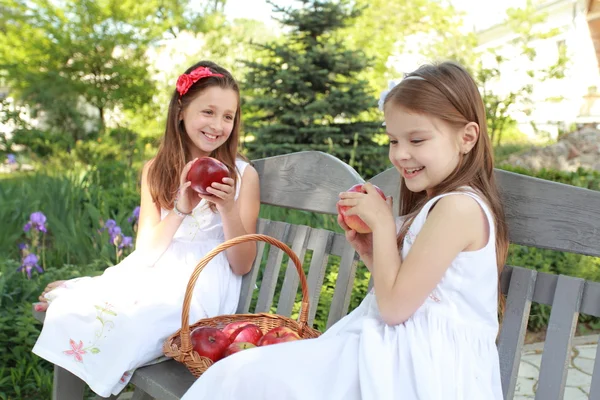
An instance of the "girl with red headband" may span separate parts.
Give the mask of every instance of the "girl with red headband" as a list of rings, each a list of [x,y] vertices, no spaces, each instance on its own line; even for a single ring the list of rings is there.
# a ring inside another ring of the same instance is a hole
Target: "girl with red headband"
[[[106,270],[101,276],[81,278],[50,284],[39,298],[48,305],[44,326],[32,352],[71,372],[86,382],[94,392],[103,397],[117,394],[126,386],[134,369],[160,358],[163,341],[179,328],[184,293],[191,274],[198,261],[208,252],[224,241],[242,235],[255,232],[260,203],[258,174],[238,152],[241,117],[240,106],[240,92],[237,82],[227,70],[211,62],[198,62],[179,77],[169,105],[165,133],[157,155],[144,166],[142,173],[139,227],[135,251],[119,264]],[[250,270],[256,251],[255,243],[248,242],[233,247],[218,255],[204,269],[197,282],[190,310],[191,321],[236,312],[241,286],[241,277]],[[208,194],[198,194],[186,178],[194,161],[206,155],[221,161],[229,171],[229,176],[207,188]]]

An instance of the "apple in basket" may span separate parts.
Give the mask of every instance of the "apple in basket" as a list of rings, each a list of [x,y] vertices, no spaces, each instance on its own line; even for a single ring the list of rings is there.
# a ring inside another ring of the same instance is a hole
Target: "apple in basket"
[[[212,182],[222,183],[222,179],[226,177],[230,177],[229,171],[225,164],[215,158],[209,157],[199,157],[192,165],[187,175],[187,180],[191,182],[192,189],[201,194],[206,195],[211,195],[206,189],[214,183]]]
[[[359,217],[355,215],[346,215],[347,210],[352,207],[346,206],[342,206],[336,205],[338,212],[348,227],[354,230],[358,233],[371,233],[371,230],[365,222]],[[348,192],[352,192],[367,193],[363,188],[363,184],[356,184],[346,191]],[[386,197],[383,191],[377,186],[373,185],[376,190],[383,199],[386,200]]]
[[[248,342],[256,345],[263,335],[261,329],[257,326],[253,324],[248,324],[239,328],[232,333],[229,337],[232,343],[239,342]]]
[[[235,331],[244,326],[247,325],[251,324],[250,322],[246,321],[235,321],[237,322],[232,322],[228,324],[220,330],[228,337],[231,338],[231,336]]]
[[[200,356],[203,356],[208,358],[215,362],[222,358],[224,352],[230,343],[229,338],[222,332],[219,329],[211,327],[198,327],[191,332],[191,340],[193,348]]]
[[[231,344],[225,349],[225,351],[223,357],[227,357],[232,354],[251,348],[255,348],[256,346],[255,344],[247,342],[236,342]]]
[[[258,342],[258,346],[263,346],[292,341],[299,340],[301,339],[299,335],[293,330],[289,328],[283,326],[274,328],[267,332]]]

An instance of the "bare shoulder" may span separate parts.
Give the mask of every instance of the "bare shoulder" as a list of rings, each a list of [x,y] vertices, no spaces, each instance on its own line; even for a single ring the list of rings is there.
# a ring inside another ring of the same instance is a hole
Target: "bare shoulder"
[[[482,209],[478,202],[472,197],[468,195],[455,194],[451,195],[445,196],[438,200],[434,208],[431,212],[432,213],[447,215],[451,215],[465,218],[481,216],[482,214]]]
[[[458,232],[461,232],[464,239],[464,246],[462,251],[466,251],[475,250],[483,247],[487,243],[490,227],[485,213],[481,205],[472,196],[456,194],[454,195],[446,196],[439,200],[430,214],[430,218],[434,221],[435,228],[449,235],[454,235]]]
[[[256,183],[258,183],[259,179],[259,176],[255,168],[250,164],[248,164],[245,168],[243,174],[242,179],[243,177],[244,182],[248,181]]]
[[[151,166],[154,162],[155,161],[155,157],[152,158],[144,163],[143,168],[142,170],[144,174],[146,174]]]

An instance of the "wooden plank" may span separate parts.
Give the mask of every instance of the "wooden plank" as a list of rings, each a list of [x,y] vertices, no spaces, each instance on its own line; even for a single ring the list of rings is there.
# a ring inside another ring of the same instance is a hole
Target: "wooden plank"
[[[154,397],[151,396],[143,391],[139,388],[136,388],[131,398],[131,400],[155,400]]]
[[[308,211],[331,214],[337,214],[336,205],[338,193],[349,189],[353,184],[365,182],[354,169],[337,158],[326,153],[315,151],[307,151],[260,159],[253,161],[253,165],[260,175],[261,203]]]
[[[600,399],[600,346],[597,346],[594,364],[592,379],[589,396],[589,399]]]
[[[501,189],[511,241],[524,245],[596,256],[600,256],[600,192],[512,173],[506,171],[496,170],[496,176]]]
[[[286,271],[280,294],[276,313],[280,315],[290,316],[292,312],[299,286],[299,276],[294,264],[288,259],[286,267]],[[307,226],[291,225],[290,234],[291,249],[299,258],[302,263],[304,260],[305,254],[308,243],[309,234],[311,229]]]
[[[83,400],[84,392],[86,385],[81,379],[70,372],[54,364],[52,400]]]
[[[523,245],[595,256],[600,256],[600,192],[518,174],[496,169],[495,174],[501,192],[507,220],[511,242]],[[399,174],[395,168],[391,168],[370,179],[387,194],[398,190]],[[399,205],[397,195],[394,193],[394,204]]]
[[[538,272],[538,276],[536,282],[536,286],[533,299],[534,302],[539,304],[552,305],[555,297],[557,284],[558,282],[559,276],[554,274],[548,273]]]
[[[257,243],[257,254],[250,272],[243,276],[239,301],[236,313],[248,313],[252,300],[253,293],[256,287],[256,283],[266,243],[261,241]],[[264,234],[269,234],[270,220],[259,219],[257,226],[257,233]]]
[[[502,385],[505,400],[506,399],[512,399],[514,395],[517,379],[522,349],[524,341],[537,275],[536,271],[520,268],[514,268],[506,267],[502,274],[510,277],[510,285],[507,298],[506,305],[498,341],[498,347]]]
[[[582,302],[580,310],[580,313],[600,317],[600,282],[596,282],[586,281],[584,286]]]
[[[255,313],[270,312],[270,308],[272,304],[284,252],[276,246],[270,246],[266,265],[262,276],[258,300],[256,306]],[[270,236],[284,242],[286,241],[285,237],[291,225],[278,221],[272,221],[271,224]]]
[[[144,367],[138,368],[134,373],[130,382],[136,387],[156,399],[163,400],[179,400],[192,385],[196,379],[184,365],[174,360],[169,360],[163,362]]]
[[[352,247],[345,239],[345,235],[334,235],[334,243],[344,241],[344,251],[341,257],[336,284],[333,296],[328,315],[327,329],[347,314],[351,298],[357,264],[356,253]]]
[[[325,271],[327,266],[329,252],[331,248],[334,234],[330,231],[322,229],[313,229],[310,235],[308,248],[313,250],[309,271],[307,279],[310,299],[310,305],[308,322],[311,326],[313,324],[323,283]]]
[[[577,322],[584,284],[584,279],[570,277],[560,275],[558,280],[550,317],[548,325],[537,390],[535,400],[563,400],[568,365],[570,361],[572,339]]]

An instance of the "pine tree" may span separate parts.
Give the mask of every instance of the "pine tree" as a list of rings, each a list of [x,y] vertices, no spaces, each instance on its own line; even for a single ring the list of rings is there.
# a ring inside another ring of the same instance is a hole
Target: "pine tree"
[[[248,69],[245,85],[247,91],[245,113],[252,116],[246,119],[245,126],[246,135],[252,135],[255,139],[246,143],[251,159],[307,150],[318,150],[328,152],[351,164],[360,172],[369,175],[383,170],[386,161],[385,148],[373,142],[373,135],[381,132],[381,121],[373,122],[372,114],[378,102],[368,91],[367,82],[359,78],[360,73],[369,66],[369,61],[362,52],[348,50],[335,32],[350,23],[360,12],[346,3],[314,0],[301,0],[302,6],[296,9],[273,6],[287,34],[285,38],[262,45],[263,55],[252,62],[246,62]]]

